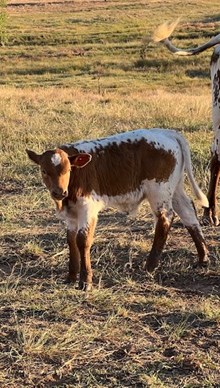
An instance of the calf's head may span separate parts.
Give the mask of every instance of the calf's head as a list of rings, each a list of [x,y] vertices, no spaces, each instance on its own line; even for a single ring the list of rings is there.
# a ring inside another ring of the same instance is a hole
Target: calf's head
[[[64,151],[58,148],[59,149],[45,151],[44,153],[38,154],[30,150],[26,150],[27,153],[30,159],[40,166],[42,177],[44,183],[48,189],[51,195],[54,200],[59,201],[63,199],[68,196],[68,190],[70,175],[72,168],[81,168],[87,165],[91,160],[91,155],[86,153],[82,153],[70,156]]]

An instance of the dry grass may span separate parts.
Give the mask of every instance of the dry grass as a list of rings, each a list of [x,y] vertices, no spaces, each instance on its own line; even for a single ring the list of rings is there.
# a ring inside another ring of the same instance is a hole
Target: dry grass
[[[180,130],[190,142],[195,173],[198,181],[205,192],[208,185],[208,166],[211,139],[210,98],[208,66],[210,53],[202,54],[201,59],[175,59],[163,49],[149,44],[146,58],[140,58],[143,37],[165,19],[175,19],[183,10],[181,1],[147,1],[88,1],[43,3],[24,1],[22,6],[9,3],[9,17],[8,46],[2,48],[0,123],[0,190],[1,194],[0,267],[0,313],[1,327],[0,350],[0,386],[4,388],[45,387],[81,388],[86,387],[159,387],[163,388],[220,387],[219,358],[220,334],[220,262],[219,229],[203,227],[210,251],[211,266],[208,272],[192,269],[196,256],[194,245],[177,218],[174,223],[161,263],[154,277],[144,273],[143,266],[152,242],[153,232],[152,218],[148,205],[141,206],[137,220],[130,220],[125,215],[108,210],[101,214],[92,251],[94,275],[94,289],[90,294],[85,294],[63,283],[67,269],[68,254],[64,226],[56,219],[52,202],[42,186],[37,168],[29,163],[25,154],[26,147],[40,151],[63,143],[85,138],[93,138],[140,127],[171,127]],[[200,5],[196,0],[185,3],[186,20],[177,31],[175,39],[181,39],[181,45],[194,45],[219,28],[218,2],[203,1]]]

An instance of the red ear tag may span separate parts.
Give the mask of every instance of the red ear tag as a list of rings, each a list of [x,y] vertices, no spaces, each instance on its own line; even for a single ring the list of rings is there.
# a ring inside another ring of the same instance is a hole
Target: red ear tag
[[[84,167],[91,161],[92,157],[91,155],[86,153],[82,153],[82,154],[75,155],[75,156],[70,158],[71,164],[73,166],[78,168],[82,168]]]

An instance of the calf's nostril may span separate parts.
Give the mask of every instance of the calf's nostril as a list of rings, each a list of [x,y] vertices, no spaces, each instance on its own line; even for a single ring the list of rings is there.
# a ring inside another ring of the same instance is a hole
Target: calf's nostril
[[[68,192],[67,190],[63,191],[62,189],[56,189],[58,190],[53,190],[51,193],[54,198],[61,199],[68,196]]]
[[[55,197],[56,197],[60,194],[56,191],[54,189],[52,192],[52,196]]]

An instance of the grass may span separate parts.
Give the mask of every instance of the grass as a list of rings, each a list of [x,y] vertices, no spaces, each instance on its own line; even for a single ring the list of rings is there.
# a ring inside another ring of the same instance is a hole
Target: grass
[[[136,220],[128,219],[125,215],[109,210],[101,214],[92,251],[92,264],[94,271],[94,290],[87,295],[63,283],[67,270],[68,253],[64,226],[56,219],[53,203],[42,185],[38,169],[27,160],[25,147],[41,152],[45,149],[83,138],[94,138],[140,127],[170,127],[181,131],[190,143],[195,174],[202,189],[207,193],[209,174],[208,168],[212,135],[211,124],[209,66],[211,51],[194,58],[174,58],[161,46],[157,46],[148,39],[155,27],[165,20],[172,20],[182,14],[182,20],[172,38],[179,47],[195,46],[219,31],[218,1],[185,1],[184,9],[180,1],[106,1],[42,2],[8,2],[7,15],[6,45],[0,48],[2,64],[0,71],[1,98],[0,111],[0,190],[1,197],[0,218],[1,225],[0,236],[0,315],[1,325],[0,348],[0,385],[5,388],[42,387],[82,388],[87,387],[159,387],[164,388],[219,387],[220,295],[219,281],[220,269],[219,230],[211,227],[203,228],[210,252],[211,265],[209,271],[194,270],[192,266],[196,259],[195,249],[186,231],[176,218],[159,268],[153,277],[145,273],[143,265],[152,244],[153,222],[148,205],[142,205]],[[186,182],[186,190],[192,194]]]

